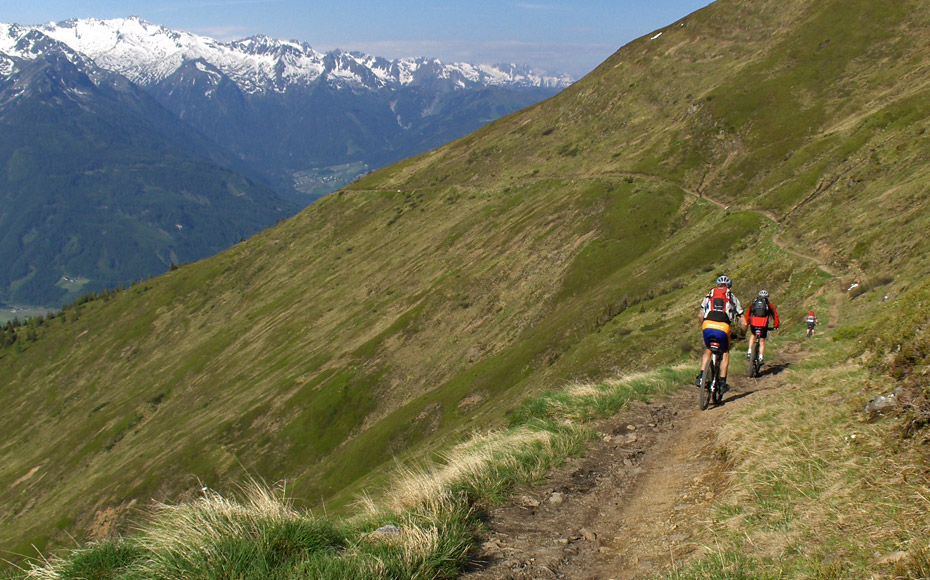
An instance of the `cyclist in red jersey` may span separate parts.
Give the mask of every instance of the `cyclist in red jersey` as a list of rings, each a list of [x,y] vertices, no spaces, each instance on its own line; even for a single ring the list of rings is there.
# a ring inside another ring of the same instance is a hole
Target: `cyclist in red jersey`
[[[759,361],[760,367],[764,362],[765,345],[769,326],[768,328],[769,317],[773,318],[773,329],[778,329],[780,326],[780,321],[776,308],[769,300],[769,293],[765,290],[761,290],[750,306],[745,312],[746,325],[750,328],[749,337],[749,348],[747,352],[747,358],[751,357],[752,348],[755,341],[757,331],[759,338]]]
[[[815,327],[818,321],[814,311],[809,311],[805,319],[807,326],[808,331],[807,336],[812,337],[815,331]]]

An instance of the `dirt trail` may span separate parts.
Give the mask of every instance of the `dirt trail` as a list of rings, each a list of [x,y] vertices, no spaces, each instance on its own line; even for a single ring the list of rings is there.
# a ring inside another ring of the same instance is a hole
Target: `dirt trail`
[[[715,500],[726,493],[730,475],[715,434],[728,415],[762,391],[780,388],[784,381],[782,373],[799,355],[801,344],[786,343],[771,352],[773,365],[764,367],[762,378],[752,379],[745,377],[743,359],[735,357],[730,375],[731,391],[726,395],[722,406],[701,412],[698,408],[696,387],[686,386],[669,398],[638,404],[597,425],[602,436],[583,458],[575,459],[554,472],[543,485],[519,491],[507,505],[497,507],[488,516],[487,529],[476,563],[462,576],[466,580],[504,579],[560,579],[585,580],[632,579],[656,575],[699,554],[713,544],[705,525]]]

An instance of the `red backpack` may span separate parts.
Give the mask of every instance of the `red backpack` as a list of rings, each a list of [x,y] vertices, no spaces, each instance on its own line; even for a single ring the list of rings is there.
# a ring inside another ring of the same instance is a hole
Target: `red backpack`
[[[729,304],[731,300],[731,294],[728,288],[724,286],[717,286],[709,293],[711,310],[713,312],[720,312],[729,316]]]

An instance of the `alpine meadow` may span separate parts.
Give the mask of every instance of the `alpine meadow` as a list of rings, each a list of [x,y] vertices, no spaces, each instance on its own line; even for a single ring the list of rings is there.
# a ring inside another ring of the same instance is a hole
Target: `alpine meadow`
[[[783,324],[770,349],[802,340],[803,361],[784,369],[785,395],[736,404],[716,452],[728,467],[728,493],[715,496],[715,515],[702,524],[711,545],[673,572],[675,578],[926,578],[930,570],[930,519],[927,515],[930,325],[930,240],[930,0],[720,0],[621,48],[595,71],[550,99],[501,119],[453,143],[368,174],[295,215],[217,255],[121,290],[88,296],[56,314],[5,330],[0,351],[0,550],[15,578],[455,578],[473,558],[483,510],[583,450],[595,435],[585,422],[616,412],[632,401],[692,390],[702,348],[697,318],[700,301],[720,273],[730,276],[744,305],[763,287],[776,299]],[[899,413],[869,424],[862,409],[870,399],[898,388]],[[603,405],[571,399],[580,384],[618,390]],[[802,317],[815,308],[822,321],[815,339],[803,340]],[[204,530],[216,531],[211,550],[236,545],[234,555],[199,551]],[[380,541],[370,532],[389,523],[403,534]],[[892,564],[876,563],[875,555],[902,554]],[[271,517],[276,532],[256,531]],[[286,499],[276,498],[275,482],[286,488]]]

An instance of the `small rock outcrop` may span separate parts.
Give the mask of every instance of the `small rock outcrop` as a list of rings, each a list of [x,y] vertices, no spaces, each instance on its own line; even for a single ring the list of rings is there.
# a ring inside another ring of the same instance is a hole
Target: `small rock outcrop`
[[[898,400],[900,388],[891,392],[879,395],[869,401],[865,407],[865,412],[869,422],[874,422],[887,415],[895,412],[899,406]]]

